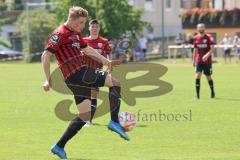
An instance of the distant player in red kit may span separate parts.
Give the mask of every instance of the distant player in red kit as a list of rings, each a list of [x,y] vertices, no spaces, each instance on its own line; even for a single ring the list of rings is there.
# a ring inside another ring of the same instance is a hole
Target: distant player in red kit
[[[200,99],[200,81],[202,73],[202,72],[205,74],[210,86],[211,90],[211,98],[215,98],[214,85],[212,77],[211,78],[212,72],[212,56],[214,49],[214,43],[211,35],[205,33],[205,24],[202,23],[197,25],[197,29],[198,33],[194,38],[194,56],[193,64],[195,68],[196,66],[196,95],[197,93],[196,98],[199,99]]]
[[[90,35],[89,37],[85,37],[83,38],[87,45],[95,49],[97,52],[110,60],[112,59],[111,49],[110,47],[107,39],[100,36],[99,37],[100,28],[100,24],[98,20],[96,19],[94,19],[89,22],[89,29]],[[92,89],[91,109],[91,117],[90,121],[87,122],[85,126],[89,127],[90,126],[94,115],[96,110],[97,104],[97,95],[99,91],[99,88],[94,88],[96,89]],[[86,61],[86,65],[87,63],[88,67],[93,68],[98,70],[102,70],[103,65],[90,57],[91,56],[87,56]]]

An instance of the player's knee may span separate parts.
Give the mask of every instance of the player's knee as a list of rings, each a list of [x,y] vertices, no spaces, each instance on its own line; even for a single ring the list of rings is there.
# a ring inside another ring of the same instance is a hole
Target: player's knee
[[[196,74],[196,79],[200,79],[201,78],[201,74],[196,73],[198,74]]]
[[[80,119],[81,119],[86,122],[87,121],[89,121],[91,117],[91,101],[90,99],[86,99],[81,103],[77,105],[77,106],[79,113],[79,115]]]
[[[206,76],[206,77],[208,81],[212,80],[212,77],[210,76]]]
[[[82,113],[79,114],[79,118],[83,121],[85,122],[90,121],[91,117],[91,113],[89,110],[88,112]]]
[[[119,86],[120,88],[121,85],[120,81],[114,78],[112,78],[113,84],[113,86]]]
[[[116,86],[120,86],[121,85],[119,80],[118,80],[114,78],[110,76],[112,75],[107,75],[105,82],[105,85],[109,87]]]

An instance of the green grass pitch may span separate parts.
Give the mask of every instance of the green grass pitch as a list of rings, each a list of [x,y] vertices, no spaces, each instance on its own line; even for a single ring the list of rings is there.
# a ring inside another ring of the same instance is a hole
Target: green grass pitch
[[[195,94],[194,81],[194,70],[190,63],[179,63],[175,64],[167,62],[163,62],[163,64],[168,67],[168,71],[161,79],[166,81],[172,84],[174,88],[171,92],[162,96],[150,98],[139,98],[135,107],[130,107],[123,103],[120,111],[131,111],[137,113],[145,114],[158,113],[159,109],[163,113],[185,114],[192,110],[192,121],[179,122],[177,121],[144,121],[140,118],[136,128],[129,134],[131,141],[127,142],[123,140],[117,135],[107,130],[106,126],[109,121],[109,114],[94,120],[97,124],[89,128],[85,128],[67,144],[66,149],[69,158],[73,160],[166,160],[240,160],[240,69],[240,64],[214,64],[214,77],[217,99],[210,99],[210,89],[204,76],[201,82],[201,100],[197,102],[194,98]],[[54,109],[57,101],[72,97],[69,95],[63,95],[54,91],[47,93],[43,92],[42,86],[44,79],[43,72],[41,64],[28,64],[21,62],[5,62],[0,64],[0,133],[0,159],[7,160],[53,160],[58,159],[50,153],[49,149],[58,139],[67,127],[68,123],[60,120],[55,116]],[[72,110],[77,111],[73,105]]]

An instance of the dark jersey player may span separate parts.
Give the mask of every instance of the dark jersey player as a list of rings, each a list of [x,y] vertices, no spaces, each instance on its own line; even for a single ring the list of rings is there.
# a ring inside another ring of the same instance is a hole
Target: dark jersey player
[[[89,30],[90,36],[82,38],[84,39],[84,40],[87,44],[89,46],[96,50],[97,52],[110,60],[112,59],[111,50],[107,39],[100,36],[99,35],[100,29],[100,25],[98,20],[96,19],[94,19],[89,22]],[[92,90],[91,95],[92,100],[91,109],[91,117],[90,121],[87,121],[85,126],[88,127],[90,126],[94,115],[96,110],[97,104],[97,97],[99,90],[100,89],[96,88]],[[89,67],[94,68],[98,70],[102,70],[103,66],[102,63],[100,63],[93,59],[89,56],[86,56],[86,65]]]
[[[196,69],[196,77],[195,75],[196,81],[195,80],[196,88],[196,98],[199,99],[200,99],[200,81],[202,73],[202,71],[205,75],[208,81],[209,85],[211,89],[211,98],[215,98],[214,85],[212,77],[211,78],[212,72],[212,56],[214,49],[214,43],[211,35],[205,33],[205,25],[201,23],[197,25],[197,29],[198,33],[194,38],[194,55],[193,64]]]
[[[117,133],[126,140],[130,140],[128,136],[124,131],[118,121],[118,114],[120,107],[120,89],[121,89],[119,81],[118,81],[111,77],[111,75],[106,72],[101,72],[91,68],[86,67],[85,56],[86,55],[90,56],[96,60],[104,65],[106,65],[110,68],[114,66],[119,64],[119,61],[111,61],[107,59],[103,56],[96,52],[93,48],[88,46],[82,38],[81,31],[84,27],[88,16],[88,12],[84,9],[80,7],[73,7],[69,9],[69,13],[67,22],[63,25],[59,26],[52,34],[44,51],[42,55],[42,61],[45,74],[46,80],[43,87],[45,91],[49,91],[51,87],[51,83],[50,74],[50,59],[53,54],[56,59],[64,77],[66,84],[72,92],[74,96],[77,107],[80,115],[73,119],[65,132],[56,144],[51,148],[51,152],[61,158],[66,160],[67,156],[64,149],[65,145],[71,138],[75,136],[78,132],[85,124],[89,120],[91,116],[91,89],[93,88],[105,86],[109,87],[109,97],[111,113],[111,119],[108,128],[113,131]],[[82,50],[84,54],[81,53]]]

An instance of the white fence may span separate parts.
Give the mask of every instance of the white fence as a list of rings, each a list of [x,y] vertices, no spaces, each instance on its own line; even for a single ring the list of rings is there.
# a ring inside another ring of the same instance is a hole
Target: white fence
[[[194,46],[192,45],[169,45],[168,48],[168,59],[171,59],[172,54],[173,55],[172,53],[177,54],[173,52],[171,51],[174,50],[176,51],[178,49],[189,49],[189,50],[194,48]],[[237,55],[237,49],[240,48],[240,45],[214,45],[214,46],[217,50],[218,48],[220,49],[229,48],[236,49],[236,51],[232,53],[235,53],[231,55],[237,56],[235,55]],[[174,56],[176,56],[175,54]]]

